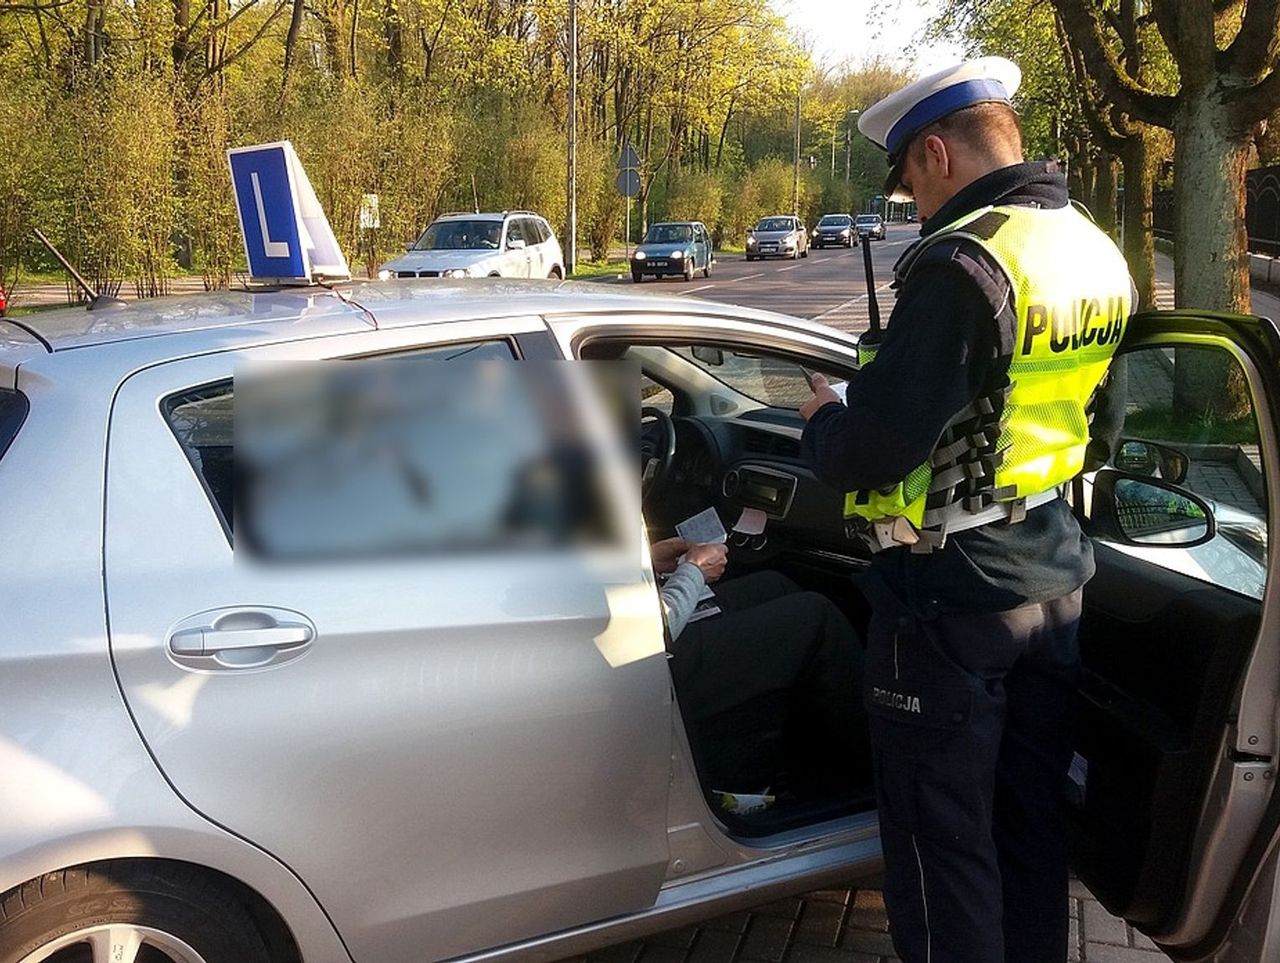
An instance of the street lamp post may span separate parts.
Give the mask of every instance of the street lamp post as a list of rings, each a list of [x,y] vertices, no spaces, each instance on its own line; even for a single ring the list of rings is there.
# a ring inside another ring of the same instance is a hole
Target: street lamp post
[[[796,103],[794,137],[793,193],[792,204],[792,214],[798,216],[799,212],[800,148],[801,107],[801,92],[797,89]]]
[[[852,125],[850,122],[852,118],[856,118],[860,112],[857,108],[848,112],[846,116],[846,136],[845,177],[846,183],[850,182],[851,149],[852,139]]]

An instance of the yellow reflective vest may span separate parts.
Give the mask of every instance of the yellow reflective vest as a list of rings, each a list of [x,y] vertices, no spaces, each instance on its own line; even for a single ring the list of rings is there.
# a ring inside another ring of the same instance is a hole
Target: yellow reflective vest
[[[1123,335],[1130,312],[1131,285],[1125,261],[1113,242],[1085,215],[1071,205],[1057,209],[1010,206],[987,207],[966,215],[919,243],[898,275],[905,279],[923,251],[939,241],[963,238],[981,246],[1008,276],[1017,319],[1016,338],[1006,377],[949,422],[930,458],[902,482],[880,490],[849,492],[845,501],[845,517],[875,529],[879,546],[920,543],[918,550],[941,546],[947,534],[1001,519],[1019,519],[1027,509],[1053,497],[1057,488],[1081,471],[1089,438],[1087,407]]]

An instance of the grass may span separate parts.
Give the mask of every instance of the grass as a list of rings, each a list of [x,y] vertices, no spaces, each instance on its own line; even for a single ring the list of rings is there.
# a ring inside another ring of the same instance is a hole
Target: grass
[[[1251,414],[1233,421],[1219,421],[1209,416],[1188,416],[1176,413],[1170,408],[1147,408],[1127,414],[1124,425],[1124,436],[1129,437],[1148,438],[1154,440],[1200,444],[1257,444],[1259,436],[1257,427]]]
[[[578,262],[570,276],[570,280],[579,280],[628,275],[630,270],[627,262],[620,259],[601,262]]]
[[[19,318],[24,316],[52,310],[58,310],[76,306],[63,303],[32,306],[10,307],[4,316],[7,317]]]

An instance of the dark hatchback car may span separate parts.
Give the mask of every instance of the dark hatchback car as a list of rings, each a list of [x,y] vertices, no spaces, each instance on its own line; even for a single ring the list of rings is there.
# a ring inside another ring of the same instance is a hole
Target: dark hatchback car
[[[856,246],[858,239],[857,232],[854,227],[854,219],[846,214],[827,214],[821,218],[812,233],[812,247],[817,248],[823,248],[827,246],[836,246],[851,247]]]

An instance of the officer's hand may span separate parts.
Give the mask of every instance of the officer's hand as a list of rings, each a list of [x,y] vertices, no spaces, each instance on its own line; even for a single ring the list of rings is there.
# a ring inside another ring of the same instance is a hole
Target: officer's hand
[[[814,392],[814,397],[804,404],[799,410],[800,414],[807,422],[815,412],[825,405],[832,402],[840,403],[839,397],[830,387],[824,375],[814,373],[810,381],[810,385]]]
[[[673,572],[677,566],[679,557],[689,551],[690,545],[685,539],[676,537],[665,539],[655,543],[651,547],[651,558],[655,572],[666,574]]]
[[[705,578],[708,583],[714,582],[723,575],[727,565],[727,546],[723,544],[700,543],[692,546],[688,551],[685,557],[687,561],[696,565],[703,573]]]

